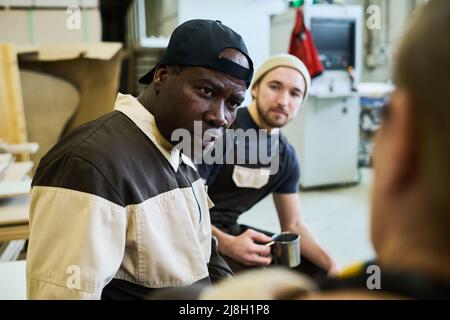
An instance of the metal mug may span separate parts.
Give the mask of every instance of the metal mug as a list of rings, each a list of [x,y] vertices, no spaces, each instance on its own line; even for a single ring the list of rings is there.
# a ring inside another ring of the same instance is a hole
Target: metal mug
[[[282,265],[291,268],[297,267],[301,263],[300,244],[300,235],[290,232],[281,232],[283,233],[276,234],[272,236],[272,241],[266,245],[271,246],[271,251],[273,258],[274,264],[278,265]]]

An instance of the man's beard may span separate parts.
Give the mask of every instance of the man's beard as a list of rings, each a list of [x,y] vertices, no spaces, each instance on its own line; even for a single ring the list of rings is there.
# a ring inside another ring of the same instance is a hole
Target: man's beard
[[[256,102],[256,108],[260,118],[266,125],[272,128],[280,128],[284,126],[288,123],[288,117],[286,117],[286,121],[283,122],[285,123],[277,123],[271,120],[268,114],[270,111],[270,109],[268,110],[266,114],[264,114],[259,102],[259,100],[257,97]]]

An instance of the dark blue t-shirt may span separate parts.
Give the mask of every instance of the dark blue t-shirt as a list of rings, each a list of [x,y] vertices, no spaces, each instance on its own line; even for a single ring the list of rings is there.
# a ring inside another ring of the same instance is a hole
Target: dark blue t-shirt
[[[280,133],[272,134],[266,142],[260,135],[249,135],[245,137],[235,132],[234,137],[229,133],[222,137],[223,151],[228,155],[232,154],[233,163],[215,164],[210,165],[202,164],[197,165],[201,177],[206,180],[208,187],[208,194],[215,205],[211,210],[211,223],[220,228],[228,228],[236,223],[239,216],[272,192],[281,193],[298,193],[300,172],[299,163],[295,150],[288,142],[285,136]],[[246,132],[258,132],[260,129],[250,115],[248,108],[238,108],[236,120],[232,126],[233,130],[242,129]],[[255,163],[255,149],[257,153]]]

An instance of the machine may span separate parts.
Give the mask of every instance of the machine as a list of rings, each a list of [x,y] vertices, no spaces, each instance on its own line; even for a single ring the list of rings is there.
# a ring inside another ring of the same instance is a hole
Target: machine
[[[308,99],[296,118],[287,126],[283,130],[288,139],[294,146],[299,155],[301,170],[300,187],[307,188],[356,183],[359,181],[358,164],[359,130],[359,96],[355,89],[360,81],[362,49],[363,12],[361,6],[327,5],[308,5],[303,7],[306,28],[310,29],[321,60],[325,68],[324,73],[313,79],[310,94]],[[287,52],[291,33],[295,22],[295,8],[272,18],[272,54]]]

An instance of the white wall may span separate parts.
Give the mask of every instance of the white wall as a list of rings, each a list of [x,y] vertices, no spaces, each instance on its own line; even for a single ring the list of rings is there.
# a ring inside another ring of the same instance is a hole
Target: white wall
[[[254,63],[255,71],[270,55],[270,15],[279,13],[287,9],[287,2],[282,0],[229,0],[225,1],[217,0],[180,0],[178,10],[179,23],[192,19],[204,19],[219,20],[234,30],[242,36]],[[251,94],[247,92],[246,99],[243,105],[247,105],[251,99]]]

